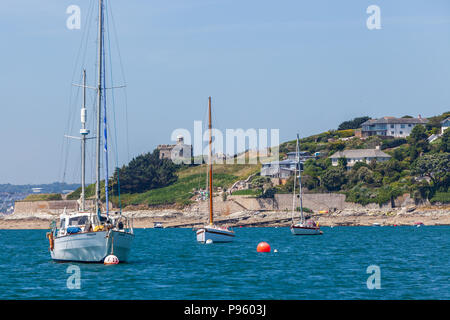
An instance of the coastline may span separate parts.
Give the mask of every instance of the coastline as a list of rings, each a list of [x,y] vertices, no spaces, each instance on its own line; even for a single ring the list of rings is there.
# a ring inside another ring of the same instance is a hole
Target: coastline
[[[415,208],[398,208],[387,211],[370,209],[364,210],[342,210],[331,213],[309,215],[321,226],[371,226],[375,223],[384,226],[391,226],[414,225],[419,222],[427,226],[436,225],[450,225],[450,206],[427,206]],[[164,210],[148,210],[124,211],[123,215],[134,219],[134,228],[153,228],[154,222],[161,222],[165,228],[188,228],[199,227],[205,224],[207,215],[197,212],[170,209]],[[215,222],[233,227],[286,227],[290,225],[292,220],[292,213],[285,211],[241,211],[225,215],[223,214],[216,217]],[[0,217],[0,229],[48,229],[52,220],[58,219],[60,215],[40,213],[36,214],[13,214]],[[293,218],[298,221],[298,215]]]

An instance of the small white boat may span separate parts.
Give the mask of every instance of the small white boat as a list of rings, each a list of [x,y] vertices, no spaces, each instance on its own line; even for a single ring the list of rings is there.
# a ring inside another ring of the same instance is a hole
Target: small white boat
[[[210,239],[213,243],[222,242],[231,242],[235,236],[234,232],[225,227],[222,227],[213,225],[209,225],[202,228],[197,229],[196,234],[198,242],[206,243]]]
[[[291,226],[291,230],[292,234],[297,235],[319,235],[323,233],[320,229],[321,228],[310,219],[305,221],[307,222],[305,223],[299,223],[292,225]]]
[[[235,235],[234,231],[231,230],[226,227],[218,226],[214,224],[213,215],[213,192],[212,155],[212,136],[211,113],[211,97],[209,97],[209,167],[208,179],[209,195],[209,225],[205,225],[205,226],[196,230],[196,237],[197,241],[202,243],[219,242],[233,242]]]
[[[381,226],[381,224],[376,222],[377,223],[373,223],[372,226]]]
[[[154,222],[154,226],[152,227],[157,228],[164,228],[162,222]]]
[[[300,207],[301,219],[298,223],[294,223],[294,219],[293,217],[296,210],[296,201],[297,197],[295,192],[296,188],[296,179],[294,179],[293,198],[292,220],[292,224],[290,228],[292,235],[319,235],[324,233],[320,229],[319,225],[311,219],[305,219],[303,212],[302,201],[302,196],[301,173],[301,168],[299,154],[300,154],[299,143],[299,135],[297,134],[296,154],[297,156],[297,165],[294,173],[294,177],[297,177],[297,166],[299,173],[298,177],[299,189],[299,193],[298,197],[300,200]]]

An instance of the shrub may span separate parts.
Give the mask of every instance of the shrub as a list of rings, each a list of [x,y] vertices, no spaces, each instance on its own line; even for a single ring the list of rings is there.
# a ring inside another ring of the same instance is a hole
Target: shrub
[[[439,203],[445,204],[450,203],[450,192],[436,192],[434,196],[430,199],[430,201],[432,204]]]
[[[381,150],[387,149],[390,148],[394,148],[407,143],[407,140],[403,138],[398,138],[400,139],[387,140],[383,142],[381,146]]]

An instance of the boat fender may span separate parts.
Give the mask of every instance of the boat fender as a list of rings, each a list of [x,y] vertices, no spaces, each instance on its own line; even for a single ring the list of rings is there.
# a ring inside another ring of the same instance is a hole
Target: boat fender
[[[53,233],[51,232],[49,232],[46,234],[48,239],[49,239],[49,246],[51,251],[53,251],[54,247],[54,242]]]
[[[101,231],[105,230],[104,229],[103,225],[98,225],[94,227],[94,232]]]

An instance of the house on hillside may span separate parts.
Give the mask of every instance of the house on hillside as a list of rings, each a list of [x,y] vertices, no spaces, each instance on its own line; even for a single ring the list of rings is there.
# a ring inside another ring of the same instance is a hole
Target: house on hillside
[[[262,166],[260,175],[265,177],[274,178],[287,179],[294,174],[295,169],[296,165],[296,161],[288,159],[287,160],[268,162],[270,163],[263,163]]]
[[[443,134],[445,130],[447,130],[450,126],[450,117],[447,117],[446,119],[441,122],[441,134]]]
[[[385,117],[378,119],[371,119],[361,124],[361,137],[367,137],[375,135],[382,136],[389,136],[399,138],[403,138],[409,136],[413,128],[418,124],[425,125],[428,121],[427,119],[423,118],[419,114],[419,118],[405,118]]]
[[[275,161],[262,164],[261,172],[260,175],[272,178],[286,179],[293,175],[295,171],[297,160],[301,161],[300,162],[300,166],[303,170],[303,163],[309,159],[316,159],[317,155],[312,156],[309,152],[305,151],[297,152],[287,152],[287,158],[281,161]]]
[[[337,166],[340,158],[346,158],[347,162],[347,167],[352,167],[355,163],[360,162],[364,162],[368,164],[373,160],[382,162],[383,161],[388,161],[391,157],[391,156],[382,151],[378,147],[375,149],[359,149],[338,151],[331,156],[330,157],[333,166]]]

